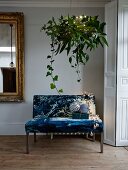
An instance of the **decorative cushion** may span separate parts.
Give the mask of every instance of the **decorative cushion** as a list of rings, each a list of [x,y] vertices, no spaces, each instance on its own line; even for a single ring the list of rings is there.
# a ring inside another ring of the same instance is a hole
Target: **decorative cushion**
[[[88,113],[91,114],[96,115],[96,108],[95,104],[93,100],[81,100],[80,104],[81,103],[80,105],[84,104],[88,106]]]
[[[71,103],[69,107],[71,113],[72,112],[78,112],[80,108],[80,103],[76,101],[72,103]]]
[[[88,105],[86,104],[81,104],[80,107],[80,112],[83,113],[88,113],[89,111]]]

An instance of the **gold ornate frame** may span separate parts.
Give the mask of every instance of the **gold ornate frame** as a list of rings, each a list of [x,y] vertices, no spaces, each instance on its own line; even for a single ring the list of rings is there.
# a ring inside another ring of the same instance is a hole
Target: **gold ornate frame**
[[[16,65],[16,92],[10,93],[12,92],[6,93],[0,93],[0,102],[22,102],[24,99],[24,17],[23,13],[19,12],[0,12],[0,23],[7,23],[11,24],[11,23],[15,24],[16,32]]]

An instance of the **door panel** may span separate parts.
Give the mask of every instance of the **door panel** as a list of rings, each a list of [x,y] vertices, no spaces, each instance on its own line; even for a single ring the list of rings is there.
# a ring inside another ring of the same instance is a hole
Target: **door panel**
[[[115,145],[115,129],[116,121],[115,123],[116,117],[116,64],[117,46],[117,4],[115,1],[110,3],[105,6],[105,17],[106,27],[107,39],[109,46],[110,47],[105,47],[105,51],[104,68],[104,142],[108,144],[116,146]]]

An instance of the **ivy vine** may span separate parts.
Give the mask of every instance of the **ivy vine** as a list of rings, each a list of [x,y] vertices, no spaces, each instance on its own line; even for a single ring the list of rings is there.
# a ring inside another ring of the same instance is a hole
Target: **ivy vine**
[[[105,22],[101,22],[98,20],[98,16],[86,16],[82,15],[78,17],[74,16],[69,16],[65,17],[61,16],[56,22],[54,17],[45,24],[44,26],[40,29],[45,31],[46,35],[50,37],[51,41],[51,55],[46,56],[48,60],[49,58],[49,63],[47,66],[47,72],[46,76],[50,76],[52,79],[52,83],[50,83],[50,88],[52,89],[56,89],[58,93],[63,93],[63,89],[58,89],[56,83],[59,79],[58,75],[54,75],[54,69],[53,64],[55,61],[55,57],[56,55],[61,53],[65,50],[66,50],[69,62],[72,68],[74,68],[76,72],[78,77],[77,80],[79,82],[81,81],[80,74],[80,68],[79,70],[80,64],[81,64],[85,65],[89,59],[89,56],[87,52],[87,49],[92,50],[96,49],[100,44],[103,48],[104,44],[108,45],[106,38],[106,34],[104,32],[104,27],[106,24]]]

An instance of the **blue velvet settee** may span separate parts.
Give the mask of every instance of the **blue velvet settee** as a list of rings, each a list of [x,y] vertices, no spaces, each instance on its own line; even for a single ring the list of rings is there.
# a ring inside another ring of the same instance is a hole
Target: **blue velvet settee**
[[[26,153],[29,153],[29,135],[30,133],[34,133],[34,142],[36,142],[36,134],[39,133],[51,134],[52,139],[54,134],[76,134],[74,135],[81,134],[86,135],[86,138],[90,133],[90,136],[91,134],[93,141],[96,133],[100,134],[101,138],[100,139],[100,150],[102,154],[103,152],[103,124],[100,118],[96,115],[95,104],[95,98],[93,94],[87,94],[83,95],[34,95],[33,98],[33,117],[31,120],[27,121],[25,125],[26,137]]]

